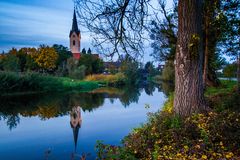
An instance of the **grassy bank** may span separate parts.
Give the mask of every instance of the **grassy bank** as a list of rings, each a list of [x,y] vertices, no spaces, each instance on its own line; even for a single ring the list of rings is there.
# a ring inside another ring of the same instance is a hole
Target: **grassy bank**
[[[36,73],[23,73],[25,74],[10,72],[0,72],[0,91],[1,95],[4,94],[10,94],[28,92],[39,92],[54,91],[75,90],[83,91],[90,90],[94,89],[98,87],[98,83],[96,82],[81,81],[75,80],[69,78],[61,77],[55,77],[47,75],[43,75]]]
[[[85,78],[86,81],[95,81],[103,85],[110,86],[121,86],[125,84],[126,78],[123,73],[119,73],[115,74],[108,75],[102,74],[98,74],[90,75]]]
[[[221,86],[217,88],[207,88],[206,95],[210,105],[211,109],[207,114],[194,114],[186,119],[182,119],[172,113],[173,101],[173,97],[171,96],[165,105],[163,111],[150,115],[148,122],[141,127],[136,129],[125,138],[123,142],[123,147],[120,147],[105,145],[98,143],[97,147],[98,151],[98,156],[102,159],[160,159],[158,160],[167,159],[173,159],[177,160],[186,159],[192,160],[197,159],[239,159],[240,151],[240,115],[239,110],[240,102],[239,97],[236,93],[236,82],[223,81]]]

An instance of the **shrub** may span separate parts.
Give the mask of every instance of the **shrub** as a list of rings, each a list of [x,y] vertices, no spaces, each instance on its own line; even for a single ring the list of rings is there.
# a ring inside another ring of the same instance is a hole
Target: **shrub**
[[[7,56],[3,58],[2,62],[3,70],[8,71],[12,71],[16,72],[19,71],[20,66],[19,65],[19,58],[18,58],[14,55],[12,54],[8,54]]]
[[[125,80],[125,77],[123,73],[118,73],[114,75],[110,75],[100,74],[90,75],[85,78],[85,80],[90,81],[96,81],[107,84],[108,85],[112,86],[116,86],[124,84]]]
[[[83,65],[80,66],[75,68],[71,71],[69,72],[69,76],[70,78],[79,79],[83,79],[85,76],[86,67]]]
[[[175,78],[175,71],[173,61],[170,61],[166,62],[166,63],[164,67],[161,75],[156,77],[155,78],[156,81],[161,81],[159,80],[174,82]]]

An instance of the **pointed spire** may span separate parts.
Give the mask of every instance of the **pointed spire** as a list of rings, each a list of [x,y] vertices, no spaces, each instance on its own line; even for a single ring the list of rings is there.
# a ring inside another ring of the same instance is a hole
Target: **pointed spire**
[[[74,6],[73,20],[72,24],[72,28],[70,32],[70,36],[69,34],[70,37],[72,33],[75,32],[78,36],[80,34],[80,30],[78,28],[77,20],[75,8]]]
[[[73,130],[74,144],[75,148],[75,152],[76,152],[77,146],[78,136],[79,128],[81,127],[77,126],[76,128],[72,128]]]
[[[78,28],[76,14],[75,10],[74,8],[73,20],[72,27],[72,31],[79,31]]]

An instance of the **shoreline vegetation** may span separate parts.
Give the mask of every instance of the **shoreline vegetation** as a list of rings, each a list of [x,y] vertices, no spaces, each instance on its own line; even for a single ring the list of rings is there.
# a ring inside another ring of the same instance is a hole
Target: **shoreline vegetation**
[[[96,147],[98,158],[103,159],[149,159],[187,159],[191,160],[196,159],[239,159],[240,151],[240,123],[239,125],[240,117],[239,109],[240,103],[239,96],[237,93],[237,82],[225,80],[221,80],[221,85],[218,87],[210,87],[204,92],[210,108],[208,112],[204,113],[194,114],[188,117],[182,118],[173,114],[173,94],[170,94],[169,97],[162,110],[155,113],[150,113],[149,116],[148,122],[144,124],[140,127],[135,129],[127,136],[122,141],[123,145],[119,146],[107,145],[102,142],[97,143]]]
[[[75,80],[70,78],[64,77],[56,77],[48,75],[44,75],[36,73],[27,73],[5,72],[0,72],[0,83],[1,81],[0,87],[1,95],[24,94],[31,94],[45,92],[50,92],[74,90],[83,91],[89,91],[98,88],[99,86],[98,82],[93,81],[89,81]]]
[[[0,91],[2,96],[11,95],[35,94],[46,92],[67,91],[72,90],[81,92],[90,91],[102,87],[109,86],[113,87],[117,87],[125,85],[125,78],[124,74],[120,73],[118,73],[114,75],[105,75],[101,74],[95,75],[91,75],[87,76],[84,80],[78,80],[66,77],[58,77],[49,75],[45,75],[38,73],[31,72],[27,73],[7,72],[1,71],[0,74]]]

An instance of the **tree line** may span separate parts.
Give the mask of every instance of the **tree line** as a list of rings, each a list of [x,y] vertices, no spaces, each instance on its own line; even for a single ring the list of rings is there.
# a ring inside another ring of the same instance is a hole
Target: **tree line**
[[[21,72],[35,72],[54,75],[59,76],[69,76],[73,78],[77,78],[82,77],[89,74],[100,73],[103,71],[103,62],[102,60],[91,55],[91,49],[89,48],[87,54],[83,53],[80,60],[75,60],[72,55],[68,48],[62,45],[53,44],[53,46],[41,45],[37,48],[29,48],[25,47],[20,49],[12,48],[8,53],[4,53],[0,55],[0,70],[4,71]],[[84,52],[85,48],[83,51]]]

